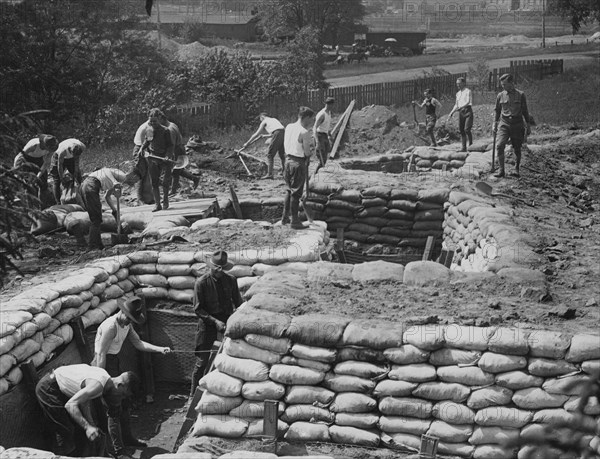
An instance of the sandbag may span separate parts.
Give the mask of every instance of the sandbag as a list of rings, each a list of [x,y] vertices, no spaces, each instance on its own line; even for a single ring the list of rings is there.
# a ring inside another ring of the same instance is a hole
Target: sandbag
[[[596,416],[600,415],[600,404],[598,398],[594,396],[590,396],[587,400],[583,408],[583,413],[587,415]],[[564,404],[564,408],[566,411],[573,412],[579,411],[580,407],[583,402],[583,397],[577,396],[571,396],[568,401]]]
[[[8,353],[9,351],[17,345],[17,343],[13,335],[8,335],[1,338],[0,339],[0,355]]]
[[[180,264],[157,264],[155,272],[159,274],[168,278],[172,277],[183,276],[188,276],[192,275],[192,268],[190,265]]]
[[[271,380],[284,384],[291,385],[316,385],[322,382],[325,376],[325,373],[313,369],[280,364],[277,364],[272,366],[268,374]]]
[[[384,352],[384,356],[391,362],[396,364],[403,365],[426,362],[428,360],[430,353],[415,346],[409,344],[394,348],[386,349]]]
[[[581,368],[585,373],[590,374],[594,374],[600,372],[600,360],[589,360],[591,361],[586,361],[581,363]]]
[[[39,299],[45,302],[51,301],[59,297],[59,293],[52,288],[52,284],[41,284],[28,289],[12,298],[15,299]]]
[[[481,445],[476,447],[473,453],[473,459],[502,459],[513,458],[515,457],[516,449],[506,448],[496,445]]]
[[[439,350],[432,352],[429,358],[430,363],[435,366],[445,366],[462,364],[465,365],[476,364],[481,356],[480,352],[456,349],[448,348],[444,348]]]
[[[411,418],[427,419],[431,417],[433,405],[431,402],[417,398],[397,397],[384,397],[379,403],[379,410],[383,415],[410,417]]]
[[[342,412],[351,413],[367,413],[373,411],[377,406],[376,400],[362,393],[356,393],[348,392],[346,393],[340,393],[336,395],[330,409],[334,413]]]
[[[218,354],[215,359],[215,365],[218,370],[229,375],[243,380],[244,381],[264,381],[268,379],[269,375],[269,367],[265,364],[256,360],[235,358],[224,354]]]
[[[387,207],[383,206],[376,207],[367,207],[360,211],[355,214],[356,217],[360,219],[365,219],[371,217],[382,217],[388,211]]]
[[[244,436],[249,438],[252,437],[264,437],[264,419],[250,419],[248,428]],[[288,424],[278,419],[277,424],[277,433],[278,437],[282,436],[286,433],[289,428]],[[242,456],[244,459],[248,456]]]
[[[433,203],[443,204],[448,201],[449,195],[449,190],[444,188],[439,188],[437,189],[420,189],[418,192],[418,201],[432,202]]]
[[[364,243],[366,243],[368,239],[369,235],[370,234],[364,234],[360,232],[356,231],[348,231],[344,233],[344,238],[348,240],[352,240]]]
[[[518,328],[499,327],[490,338],[488,345],[490,351],[502,354],[519,355],[526,355],[529,351],[528,339],[529,331]]]
[[[164,299],[168,298],[169,294],[168,293],[168,289],[163,287],[142,287],[144,288],[139,288],[135,290],[135,295],[148,299]]]
[[[519,408],[540,410],[539,409],[560,407],[569,399],[568,395],[551,394],[540,388],[528,388],[516,391],[513,395],[512,400]]]
[[[529,373],[536,376],[547,377],[559,376],[562,375],[577,371],[577,367],[575,365],[564,360],[559,360],[540,358],[529,358],[529,363],[527,368]]]
[[[94,325],[98,325],[103,322],[106,318],[106,316],[102,310],[98,309],[91,309],[81,316],[83,326],[87,329],[89,327]]]
[[[438,420],[434,420],[431,425],[427,433],[427,435],[433,436],[447,442],[453,442],[455,443],[466,442],[473,433],[473,426],[469,424],[450,424],[446,422]]]
[[[0,377],[2,377],[8,373],[15,365],[16,367],[17,361],[16,359],[13,355],[9,354],[3,354],[5,355],[0,355]]]
[[[105,302],[100,303],[96,309],[102,310],[105,314],[108,318],[109,317],[118,309],[118,302],[116,299],[112,299]]]
[[[478,351],[482,351],[487,350],[489,340],[494,331],[494,328],[490,327],[461,326],[456,324],[451,324],[446,326],[444,333],[445,342],[450,346],[454,348]]]
[[[61,323],[57,320],[53,318],[48,326],[42,330],[43,336],[47,336],[47,335],[52,333],[58,329],[61,325]]]
[[[83,303],[83,299],[78,296],[79,295],[75,295],[69,294],[71,295],[65,295],[60,298],[61,302],[61,309],[74,308],[79,308]]]
[[[320,407],[314,406],[311,404],[305,404],[303,405],[288,405],[282,417],[283,421],[289,424],[300,421],[311,422],[324,422],[328,424],[334,423],[335,415],[328,410]]]
[[[363,223],[353,223],[348,226],[349,233],[350,232],[356,232],[368,235],[370,235],[378,233],[380,227],[372,225]]]
[[[166,278],[168,286],[175,289],[193,289],[196,281],[196,278],[193,276],[173,276]]]
[[[52,333],[62,338],[65,344],[67,344],[71,342],[73,338],[73,330],[71,326],[67,324],[64,324],[60,326]]]
[[[242,338],[249,334],[256,334],[276,338],[282,338],[290,323],[290,317],[286,315],[271,312],[253,308],[238,309],[228,320],[225,335],[233,339]]]
[[[378,398],[382,398],[388,396],[393,396],[400,397],[409,396],[412,394],[413,390],[417,388],[418,383],[409,382],[403,381],[397,381],[389,379],[384,379],[378,383],[373,391],[373,396]]]
[[[344,375],[337,375],[331,372],[326,374],[323,384],[325,387],[337,393],[344,392],[351,392],[370,393],[375,387],[376,383],[370,380],[354,376]]]
[[[380,349],[393,348],[402,345],[402,339],[403,329],[402,324],[383,320],[356,320],[349,323],[345,329],[342,338],[341,345],[346,346],[365,346],[372,349]]]
[[[597,428],[597,422],[594,418],[576,413],[572,413],[562,409],[544,409],[535,412],[533,416],[533,423],[549,424],[555,427],[563,427],[571,425],[579,431],[584,432],[594,432]]]
[[[233,409],[229,413],[229,415],[238,417],[247,418],[264,418],[264,411],[265,404],[261,401],[256,401],[244,400],[241,405]],[[285,410],[286,406],[284,402],[280,402],[278,408],[278,416],[281,416]]]
[[[129,279],[125,279],[125,280],[120,281],[116,284],[124,293],[128,293],[134,290],[135,289],[135,285]]]
[[[436,378],[436,369],[434,366],[423,363],[421,364],[399,365],[392,365],[392,369],[387,376],[391,379],[412,382],[422,382],[431,381]]]
[[[416,202],[412,201],[404,200],[390,200],[387,204],[387,208],[392,209],[399,210],[404,212],[404,214],[397,214],[400,216],[392,217],[389,218],[398,218],[403,219],[414,220],[414,213],[416,209]]]
[[[379,417],[377,414],[355,413],[337,413],[335,416],[335,424],[339,426],[344,426],[355,427],[361,429],[372,429],[376,428],[379,421]]]
[[[243,385],[241,393],[244,399],[255,401],[274,400],[279,400],[284,396],[286,391],[285,386],[269,380],[265,381],[257,382],[248,382]]]
[[[341,339],[345,328],[350,321],[348,317],[322,314],[307,314],[299,316],[293,317],[287,329],[286,336],[296,343],[307,344],[314,346],[324,347],[335,346]],[[352,266],[348,265],[349,276],[351,279],[351,272]]]
[[[12,335],[17,343],[22,341],[25,339],[29,338],[35,334],[39,329],[37,325],[31,321],[24,323],[16,329]]]
[[[89,290],[95,282],[95,278],[91,275],[85,274],[81,274],[79,275],[69,276],[53,284],[53,290],[59,293],[60,296],[66,295],[77,294],[85,290]]]
[[[24,311],[29,313],[33,315],[37,314],[41,312],[46,312],[45,307],[47,303],[41,299],[32,299],[12,299],[7,301],[2,304],[2,308],[3,312],[16,311]],[[61,301],[57,299],[56,301]]]
[[[503,373],[496,375],[496,384],[499,386],[505,387],[512,390],[516,390],[531,387],[540,387],[545,380],[541,377],[530,375],[522,371],[510,371],[512,372]]]
[[[469,397],[467,403],[468,408],[479,409],[491,406],[501,405],[501,406],[509,404],[511,402],[513,393],[510,389],[498,386],[492,386],[473,391]]]
[[[299,344],[294,344],[291,349],[291,354],[298,358],[313,360],[330,363],[336,361],[336,349],[327,349],[318,347],[310,346]]]
[[[368,235],[367,242],[370,243],[385,244],[395,246],[401,241],[400,237],[396,236],[381,234]]]
[[[221,372],[216,370],[205,375],[199,382],[199,387],[204,390],[216,395],[227,397],[235,397],[240,395],[244,382],[240,379]]]
[[[379,434],[374,431],[370,431],[348,426],[333,425],[329,429],[331,440],[336,443],[357,445],[358,446],[362,446],[375,448],[379,446],[380,438]]]
[[[389,434],[398,433],[406,433],[414,435],[420,435],[424,434],[428,431],[432,421],[428,419],[422,419],[398,416],[381,416],[378,425],[381,431]]]
[[[516,442],[519,438],[520,431],[518,429],[495,427],[487,427],[475,426],[472,436],[468,439],[469,443],[476,445],[496,444],[501,445],[505,444],[507,442]]]
[[[367,362],[353,361],[345,361],[337,364],[334,368],[334,372],[339,375],[347,375],[370,379],[375,378],[380,378],[388,373],[390,369],[385,365],[379,365]]]
[[[284,437],[285,440],[289,441],[312,442],[326,442],[330,441],[330,438],[328,426],[324,424],[315,424],[307,422],[297,422],[290,425],[290,426]]]
[[[565,358],[568,362],[582,362],[586,360],[600,359],[600,336],[589,334],[577,334],[572,337],[570,347]]]
[[[456,456],[468,458],[471,458],[475,447],[467,443],[453,443],[442,441],[438,442],[438,443],[438,453],[446,455]]]
[[[551,394],[578,395],[582,395],[585,390],[586,384],[588,384],[590,379],[585,373],[561,378],[548,379],[543,383],[542,388],[547,392]]]
[[[227,338],[224,344],[223,350],[227,355],[243,359],[253,359],[271,365],[277,363],[281,360],[281,355],[270,351],[258,348],[249,344],[243,340],[234,340]]]
[[[228,413],[233,409],[241,405],[243,401],[243,398],[238,396],[234,397],[227,397],[218,395],[205,391],[202,396],[195,409],[197,413],[205,415],[216,414],[224,414]]]
[[[450,383],[435,381],[437,382],[429,382],[420,384],[412,393],[414,396],[424,398],[430,400],[451,400],[455,402],[462,402],[466,400],[469,395],[470,390],[467,386],[457,383]]]
[[[29,357],[41,350],[41,344],[30,338],[28,338],[18,344],[10,350],[10,353],[19,363],[25,360]]]
[[[154,263],[139,263],[132,265],[129,269],[131,275],[149,275],[157,273],[157,265]]]
[[[494,383],[495,379],[493,374],[484,372],[481,368],[470,366],[462,367],[454,365],[452,366],[437,367],[437,372],[438,378],[446,382],[462,383],[471,386],[482,386]]]
[[[519,356],[499,354],[491,352],[485,352],[482,356],[478,364],[479,367],[483,370],[490,373],[502,373],[527,367],[527,360],[525,357]]]
[[[442,401],[435,404],[432,411],[433,416],[438,419],[451,424],[473,424],[475,415],[474,411],[462,404],[446,401]]]
[[[327,372],[331,370],[331,364],[324,363],[319,361],[304,359],[299,359],[295,357],[289,356],[285,356],[281,358],[281,363],[286,365],[290,365],[313,369],[322,372]]]
[[[563,359],[571,343],[571,337],[568,335],[563,333],[543,330],[532,330],[528,337],[528,341],[531,356],[538,357],[544,357],[554,359]]]
[[[192,304],[194,297],[194,290],[192,289],[181,290],[175,289],[168,289],[168,299],[181,303],[187,303]]]
[[[323,387],[304,385],[293,385],[288,388],[284,399],[287,404],[311,404],[315,402],[324,405],[328,405],[334,400],[335,393]]]
[[[392,200],[398,200],[417,201],[418,195],[418,190],[404,189],[391,189],[389,199]]]
[[[380,229],[380,233],[383,235],[388,235],[395,236],[401,238],[409,237],[411,233],[409,226],[412,226],[412,223],[411,225],[407,225],[407,228],[391,227],[385,227]]]
[[[52,352],[63,344],[64,341],[63,338],[53,334],[48,334],[44,339],[41,345],[40,351],[41,351],[47,355],[51,355]]]
[[[90,293],[95,296],[98,296],[103,293],[107,286],[107,282],[97,282],[93,284],[93,286],[89,289]]]
[[[422,210],[415,212],[414,217],[414,221],[431,221],[440,222],[444,220],[444,213],[442,209],[432,209],[428,210]]]
[[[60,311],[62,306],[61,304],[61,300],[62,299],[58,298],[55,300],[51,301],[47,303],[46,304],[43,309],[43,312],[53,317]]]
[[[281,338],[277,339],[262,335],[253,334],[249,334],[244,337],[245,341],[251,345],[256,347],[280,354],[285,354],[289,349],[291,344],[289,339],[285,338]]]
[[[238,438],[244,435],[248,427],[248,422],[244,420],[230,416],[222,415],[204,415],[198,417],[194,425],[192,432],[192,436],[196,437],[209,436],[213,436],[225,438]]]
[[[407,328],[403,335],[403,341],[408,344],[411,344],[421,349],[432,351],[440,348],[445,344],[444,335],[444,327],[436,324],[430,324],[426,325],[414,325]],[[406,269],[410,267],[412,263],[410,263],[404,268]]]
[[[10,386],[7,380],[3,378],[0,378],[0,396],[5,394],[9,390]]]
[[[367,347],[345,347],[338,350],[337,360],[340,361],[353,360],[373,362],[385,362],[386,359],[382,351],[371,349]]]
[[[533,412],[508,407],[498,406],[496,407],[491,407],[478,410],[475,416],[475,422],[481,426],[493,426],[513,428],[520,428],[531,422],[533,418]]]

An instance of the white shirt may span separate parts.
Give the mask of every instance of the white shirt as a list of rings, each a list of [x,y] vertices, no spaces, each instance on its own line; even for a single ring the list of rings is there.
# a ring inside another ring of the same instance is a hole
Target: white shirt
[[[325,133],[329,133],[329,132],[331,128],[331,121],[332,119],[330,113],[327,112],[325,107],[323,109],[319,111],[316,117],[318,121],[323,114],[323,120],[316,129],[316,132]]]
[[[462,88],[464,89],[458,91],[456,94],[456,102],[455,109],[460,109],[468,105],[471,106],[472,104],[472,97],[471,90],[468,88]]]
[[[40,158],[50,153],[48,150],[45,150],[40,147],[40,142],[39,138],[33,138],[24,146],[23,151],[26,156],[33,158]]]
[[[103,388],[111,377],[105,369],[84,364],[77,364],[75,365],[62,366],[54,370],[54,374],[58,385],[62,393],[69,397],[71,397],[77,393],[83,386],[84,381],[87,379],[92,379],[98,381]]]
[[[52,166],[58,165],[58,158],[61,157],[64,159],[70,159],[74,157],[73,150],[74,146],[80,146],[84,151],[87,146],[77,139],[71,138],[63,141],[59,143],[58,147],[52,157]]]
[[[148,120],[141,125],[139,127],[134,137],[134,144],[140,146],[142,146],[144,142],[146,139],[146,133],[147,131],[150,127],[148,123]]]
[[[128,335],[131,328],[130,324],[122,327],[118,324],[117,319],[118,314],[114,314],[114,315],[104,320],[98,328],[95,339],[95,353],[99,354],[101,350],[100,347],[102,336],[107,333],[114,334],[116,329],[116,333],[107,352],[107,354],[117,355],[120,352],[123,344]]]
[[[284,129],[284,127],[280,121],[275,118],[269,117],[265,117],[263,121],[265,124],[265,130],[270,134],[277,130]]]
[[[110,168],[102,168],[89,174],[89,177],[95,177],[100,181],[101,185],[101,189],[107,191],[111,189],[117,183],[121,183],[125,180],[126,174],[118,169]]]
[[[285,151],[287,155],[305,158],[304,145],[303,140],[310,142],[310,132],[302,126],[300,121],[289,124],[285,127],[284,145]]]

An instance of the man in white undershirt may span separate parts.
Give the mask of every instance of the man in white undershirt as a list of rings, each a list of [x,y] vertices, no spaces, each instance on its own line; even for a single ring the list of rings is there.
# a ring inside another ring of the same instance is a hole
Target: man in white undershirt
[[[459,131],[461,136],[462,146],[461,152],[467,152],[467,139],[469,147],[472,143],[472,135],[471,131],[473,123],[472,98],[472,94],[470,89],[466,87],[466,81],[464,77],[459,77],[456,82],[458,90],[456,94],[456,101],[454,106],[448,116],[448,121],[457,110],[459,113]]]
[[[316,147],[317,157],[320,163],[320,167],[322,167],[326,164],[331,148],[331,132],[332,110],[335,100],[333,97],[328,97],[325,102],[325,107],[317,113],[313,130],[313,135]]]

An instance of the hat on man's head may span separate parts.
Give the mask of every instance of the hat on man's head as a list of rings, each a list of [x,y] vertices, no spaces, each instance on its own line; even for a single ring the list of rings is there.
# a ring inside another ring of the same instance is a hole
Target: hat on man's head
[[[228,257],[226,252],[222,250],[214,252],[211,258],[207,259],[207,265],[211,268],[221,268],[224,270],[228,270],[232,268],[233,264],[228,261]]]
[[[335,98],[331,97],[327,97],[325,101],[326,104],[333,104],[335,102]]]
[[[59,143],[55,136],[43,134],[39,136],[39,140],[42,147],[47,150],[52,152],[56,150],[57,149],[59,144]]]
[[[146,318],[143,312],[143,303],[141,297],[134,296],[129,298],[124,302],[119,302],[119,307],[122,312],[133,322],[137,324],[142,324],[145,322]]]
[[[513,78],[512,74],[510,74],[506,73],[508,74],[503,74],[500,78],[501,83],[503,81],[505,81],[511,83],[514,81]]]

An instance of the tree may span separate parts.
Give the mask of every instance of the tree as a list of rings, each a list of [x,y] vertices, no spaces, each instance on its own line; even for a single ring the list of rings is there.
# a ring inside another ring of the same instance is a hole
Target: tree
[[[312,27],[322,38],[327,32],[337,36],[337,31],[344,27],[351,28],[359,24],[365,14],[365,8],[360,0],[259,0],[258,5],[259,16],[266,35],[272,38],[291,36],[306,27]]]
[[[549,3],[549,10],[557,12],[564,17],[569,19],[574,33],[576,33],[580,29],[582,25],[589,24],[595,22],[600,22],[600,0],[554,0]]]

